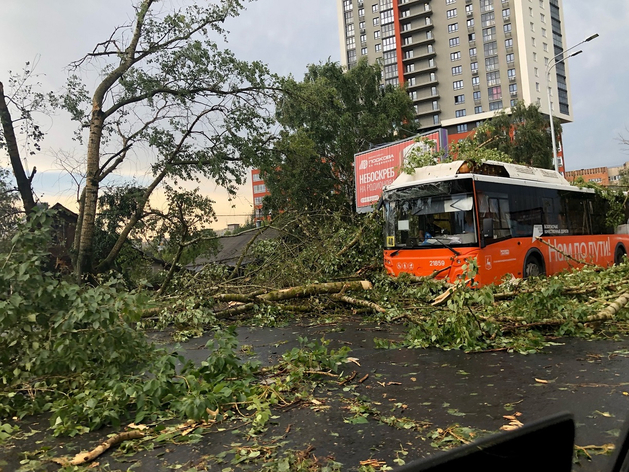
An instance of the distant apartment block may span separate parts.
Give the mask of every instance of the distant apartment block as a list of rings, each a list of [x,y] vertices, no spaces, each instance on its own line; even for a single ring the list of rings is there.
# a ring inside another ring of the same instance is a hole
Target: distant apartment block
[[[581,177],[587,182],[592,182],[607,186],[608,185],[614,185],[619,182],[623,174],[629,172],[629,162],[625,162],[624,165],[612,167],[600,167],[570,171],[565,172],[565,176],[568,181],[572,182],[579,177]]]
[[[494,116],[495,111],[509,108],[518,100],[539,104],[542,112],[548,114],[547,88],[551,91],[553,114],[563,122],[572,122],[567,64],[559,63],[551,69],[550,81],[546,76],[546,68],[555,56],[565,50],[562,0],[337,0],[339,30],[342,64],[350,68],[362,58],[367,58],[370,63],[378,62],[383,66],[384,83],[405,85],[414,104],[422,131],[440,127],[446,128],[451,139],[464,136],[481,122]]]
[[[266,195],[271,195],[267,188],[264,181],[261,176],[259,169],[253,169],[251,172],[251,177],[253,194],[254,206],[254,222],[257,224],[263,220],[264,218],[262,211],[263,199]]]

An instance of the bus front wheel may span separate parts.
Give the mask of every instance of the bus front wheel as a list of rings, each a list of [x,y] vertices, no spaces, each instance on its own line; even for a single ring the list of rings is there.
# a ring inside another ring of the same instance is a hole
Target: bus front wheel
[[[625,256],[626,256],[627,252],[623,244],[618,244],[615,249],[614,262],[615,266],[620,264],[626,260]]]
[[[539,255],[534,253],[533,254],[529,254],[526,258],[524,266],[524,278],[534,277],[541,276],[545,275],[544,265]]]

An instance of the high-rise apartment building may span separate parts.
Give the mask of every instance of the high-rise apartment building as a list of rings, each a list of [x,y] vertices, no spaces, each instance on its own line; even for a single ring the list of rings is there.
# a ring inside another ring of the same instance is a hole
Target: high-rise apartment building
[[[542,113],[549,114],[546,90],[550,90],[554,116],[565,122],[572,121],[567,65],[561,62],[554,66],[553,58],[564,51],[565,35],[561,0],[337,0],[342,63],[349,68],[362,58],[382,64],[385,83],[405,84],[415,106],[422,130],[440,127],[446,128],[450,137],[469,132],[481,121],[492,117],[497,110],[508,108],[518,100],[539,104]],[[550,63],[551,75],[547,80],[546,71]]]

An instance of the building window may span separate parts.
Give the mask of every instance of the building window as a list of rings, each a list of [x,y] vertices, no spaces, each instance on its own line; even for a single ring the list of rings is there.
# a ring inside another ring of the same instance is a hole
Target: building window
[[[460,44],[459,37],[449,38],[449,46],[451,47],[455,47],[459,45]]]
[[[453,4],[457,1],[455,0],[446,0],[446,4],[448,5]]]
[[[510,8],[507,8],[502,10],[502,17],[505,18],[509,18],[510,16]]]
[[[464,85],[463,81],[461,80],[457,81],[454,81],[453,84],[453,88],[454,90],[458,90],[463,89]]]
[[[413,92],[409,92],[409,95],[410,99],[414,101],[417,100],[417,91],[411,91]]]
[[[447,17],[448,19],[453,18],[457,16],[457,9],[455,8],[456,9],[451,9],[446,11]]]
[[[489,87],[488,90],[488,97],[490,101],[493,101],[502,99],[502,95],[501,86],[496,86],[494,87]]]
[[[353,22],[352,24],[348,24],[346,28],[346,36],[353,36],[355,31]]]
[[[367,38],[366,34],[362,34],[361,33],[360,38],[361,43],[366,43],[367,39],[365,38]]]
[[[511,84],[510,83],[509,88],[510,95],[517,95],[517,84]]]
[[[542,23],[546,23],[546,18],[544,14],[542,13],[540,13],[540,19]]]
[[[509,78],[514,78],[516,75],[516,70],[514,69],[508,69],[507,73]]]
[[[388,11],[381,12],[381,23],[382,25],[389,24],[393,23],[394,19],[393,10],[386,10]]]
[[[537,67],[534,67],[534,73],[535,77],[539,77],[539,71]]]
[[[434,96],[438,95],[437,87],[433,87],[435,86],[431,87],[431,96]]]
[[[477,49],[474,47],[469,49],[469,53],[470,57],[474,57],[477,56]]]
[[[359,17],[364,17],[365,13],[364,8],[359,8],[358,13],[359,13]]]
[[[474,109],[474,113],[477,114],[482,113],[482,106],[476,106]]]
[[[376,44],[374,47],[375,52],[380,52],[381,50],[381,44]]]
[[[359,24],[359,28],[362,30],[366,29],[365,28],[365,22],[363,21],[362,20]]]
[[[404,52],[403,57],[405,59],[409,59],[414,57],[414,50],[409,50]]]
[[[461,59],[461,55],[460,51],[458,51],[450,54],[451,61],[457,61]]]
[[[373,6],[372,4],[372,12],[374,13],[378,12],[378,4],[374,4]]]
[[[377,18],[373,18],[373,26],[378,26],[379,24],[379,17],[375,17]]]
[[[479,77],[477,76],[473,77],[472,78],[472,85],[474,86],[478,86],[480,83]]]
[[[411,87],[416,85],[416,77],[411,77],[407,82],[408,86]]]
[[[253,180],[254,182],[263,180],[260,174],[258,172],[257,174],[253,174]]]
[[[464,109],[460,110],[456,110],[455,113],[455,117],[458,118],[466,116],[466,110]]]
[[[533,52],[533,58],[534,62],[537,62],[537,53],[535,52]]]
[[[539,5],[540,9],[544,9],[544,2],[543,0],[539,0]]]
[[[490,28],[483,29],[483,42],[488,42],[493,40],[496,39],[496,27],[492,27]]]
[[[535,30],[535,26],[533,22],[530,22],[530,28],[533,33]]]
[[[412,36],[408,36],[403,39],[403,44],[406,45],[412,44]]]
[[[473,6],[470,2],[470,4],[467,4],[465,7],[466,14],[468,14],[468,16],[473,13]]]
[[[506,40],[505,41],[505,47],[508,48],[512,48],[513,46],[513,39],[511,38]]]
[[[486,75],[487,83],[489,86],[493,86],[501,84],[500,83],[500,71],[494,71],[492,72],[488,72]]]
[[[463,133],[468,131],[468,124],[467,123],[463,124],[457,125],[457,133]]]
[[[485,67],[486,71],[490,71],[497,70],[499,67],[499,63],[498,56],[493,56],[485,59]]]
[[[499,101],[495,102],[490,102],[489,105],[489,110],[492,111],[499,110],[503,108],[502,101]]]
[[[481,7],[481,12],[490,11],[494,11],[493,0],[482,0],[480,1]]]
[[[255,197],[254,200],[255,205],[262,205],[263,203],[263,197]]]
[[[546,38],[547,36],[547,30],[544,28],[542,28],[541,31],[543,37]]]
[[[490,56],[497,55],[498,51],[497,50],[497,43],[498,42],[494,41],[489,43],[484,44],[484,53],[486,57]]]
[[[508,33],[512,31],[512,27],[511,23],[508,23],[503,25],[503,31],[506,33]]]
[[[361,55],[367,55],[368,53],[368,48],[364,47],[362,48],[361,49]]]
[[[454,97],[454,101],[455,105],[465,103],[465,95],[461,94],[463,95],[455,95]]]
[[[409,64],[408,63],[405,67],[405,72],[408,73],[413,72],[415,69],[415,64],[413,63]]]
[[[436,81],[436,74],[433,72],[431,72],[430,75],[430,82],[432,82]]]
[[[435,101],[432,101],[432,110],[435,111],[439,110],[439,105],[437,100],[433,100]]]
[[[390,23],[382,26],[382,35],[386,37],[395,35],[395,25]]]
[[[254,193],[262,193],[266,192],[266,188],[265,184],[261,184],[257,185],[254,185],[253,189]]]
[[[467,20],[467,27],[469,28],[473,28],[475,24],[474,19],[475,18],[472,18]]]
[[[481,23],[482,27],[487,27],[491,26],[495,24],[495,14],[492,10],[492,12],[485,13],[481,15]]]
[[[353,1],[351,0],[344,0],[343,3],[344,7],[344,11],[351,11],[353,8]]]
[[[385,52],[383,55],[384,64],[387,65],[396,64],[397,62],[397,58],[396,53],[395,51],[391,51],[389,52]]]
[[[481,92],[479,91],[474,91],[473,93],[473,97],[474,101],[480,101],[481,99]]]
[[[449,33],[453,33],[458,31],[458,23],[448,24],[448,31]]]
[[[374,39],[376,39],[380,38],[380,30],[376,30],[375,32],[374,30]]]
[[[506,56],[507,63],[513,63],[514,61],[514,54],[512,53],[508,54]]]
[[[472,62],[471,65],[471,69],[474,73],[474,71],[478,71],[478,62]]]
[[[356,51],[355,49],[351,49],[350,51],[349,49],[347,53],[348,57],[348,63],[353,64],[356,62]]]
[[[439,125],[439,115],[433,115],[433,124],[437,125],[438,123]]]
[[[454,66],[456,67],[452,67],[452,74],[453,76],[457,75],[461,75],[462,73],[462,66]]]
[[[532,42],[532,46],[534,46],[535,48],[536,44],[536,40],[535,37],[533,37],[531,38]]]
[[[539,82],[536,82],[535,87],[537,92],[540,92],[540,86]]]
[[[347,49],[351,49],[355,48],[355,38],[353,35],[352,37],[348,37],[346,40]]]
[[[519,100],[516,99],[511,99],[510,101],[510,105],[511,107],[515,107],[517,105],[517,101]]]
[[[475,41],[475,33],[471,33],[469,34],[468,35],[468,40],[470,43],[474,41]],[[471,43],[470,45],[472,45]]]
[[[546,52],[548,52],[548,45],[547,43],[543,43],[543,50]]]

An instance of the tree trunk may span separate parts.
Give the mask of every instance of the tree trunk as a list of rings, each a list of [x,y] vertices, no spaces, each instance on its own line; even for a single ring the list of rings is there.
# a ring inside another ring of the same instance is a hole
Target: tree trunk
[[[163,295],[165,291],[168,287],[176,269],[179,261],[182,255],[184,248],[184,244],[179,244],[176,255],[170,268],[162,284],[157,293],[157,297]]]
[[[0,82],[0,121],[2,126],[10,160],[17,185],[24,207],[26,213],[29,214],[35,206],[35,202],[31,187],[31,181],[27,176],[22,164],[16,139],[11,116],[6,101],[2,82]]]
[[[92,269],[92,253],[98,197],[99,183],[98,175],[100,168],[100,147],[104,123],[104,115],[100,107],[100,104],[94,103],[90,125],[90,130],[87,153],[87,168],[86,183],[84,191],[84,195],[81,230],[77,257],[76,274],[80,281],[85,274],[91,273]]]

